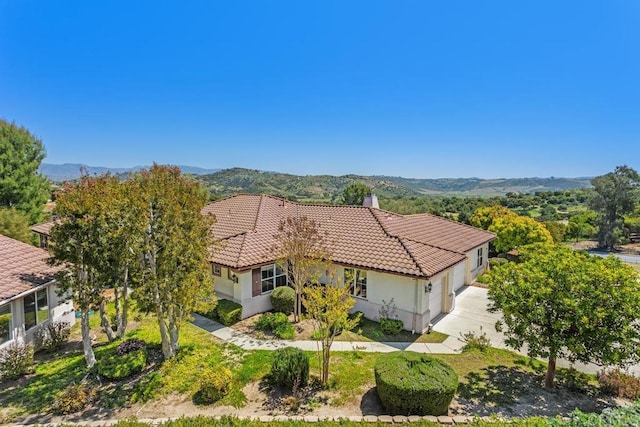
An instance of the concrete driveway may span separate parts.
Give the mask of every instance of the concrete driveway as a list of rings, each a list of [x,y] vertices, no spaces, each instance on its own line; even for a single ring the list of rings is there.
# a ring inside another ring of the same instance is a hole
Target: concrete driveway
[[[472,331],[478,334],[485,333],[491,341],[493,347],[505,348],[503,335],[495,331],[495,324],[501,317],[501,313],[491,313],[487,311],[489,302],[487,289],[471,286],[467,286],[458,291],[453,312],[443,316],[434,323],[434,330],[444,333],[453,337],[460,338],[460,334]]]
[[[471,331],[478,333],[484,332],[491,341],[491,346],[499,348],[508,348],[504,343],[504,335],[495,331],[495,324],[501,317],[501,313],[491,313],[487,310],[489,302],[487,289],[471,286],[461,288],[456,297],[456,305],[453,311],[434,322],[434,330],[447,334],[453,337],[460,338],[460,333]],[[563,367],[573,367],[584,372],[596,373],[602,370],[603,366],[592,364],[573,363],[560,359],[557,365]],[[640,365],[635,365],[628,368],[628,371],[636,375],[640,375]],[[526,346],[519,352],[526,355]]]

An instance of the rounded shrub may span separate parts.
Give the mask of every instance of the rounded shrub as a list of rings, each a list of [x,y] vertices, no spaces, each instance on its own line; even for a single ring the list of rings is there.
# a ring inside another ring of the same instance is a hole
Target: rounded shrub
[[[274,312],[279,312],[288,315],[294,311],[294,307],[296,299],[296,295],[294,289],[288,286],[279,286],[274,289],[271,294],[270,298]]]
[[[114,355],[106,357],[98,361],[97,366],[98,375],[110,380],[118,380],[130,377],[142,371],[146,364],[147,360],[147,354],[145,349],[131,351],[121,356],[119,355]]]
[[[281,339],[285,339],[289,340],[294,339],[295,335],[295,328],[292,324],[288,323],[283,323],[274,328],[273,332],[275,336]]]
[[[96,389],[85,383],[78,384],[71,384],[66,387],[55,395],[52,407],[52,412],[59,415],[64,415],[82,411],[89,405],[94,402],[97,394]]]
[[[299,349],[291,347],[285,347],[274,351],[270,375],[270,379],[273,384],[279,385],[291,390],[306,386],[308,382],[309,370],[309,359],[307,354],[303,351]]]
[[[374,369],[377,391],[383,405],[390,414],[412,415],[445,415],[458,387],[458,376],[451,366],[427,355],[408,351],[398,351],[381,355],[377,358]]]
[[[382,331],[385,335],[397,335],[402,331],[404,326],[402,320],[397,319],[380,318],[380,327]]]
[[[228,394],[231,388],[232,382],[232,374],[230,370],[224,367],[217,367],[219,368],[205,370],[200,376],[199,384],[200,386],[195,399],[198,403],[209,404],[216,402]]]

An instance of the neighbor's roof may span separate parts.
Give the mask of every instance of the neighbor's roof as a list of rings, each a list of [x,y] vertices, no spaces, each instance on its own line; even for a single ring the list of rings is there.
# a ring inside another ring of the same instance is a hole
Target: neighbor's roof
[[[2,235],[0,235],[0,302],[9,299],[34,288],[52,281],[57,268],[48,265],[46,261],[49,256],[47,251]]]
[[[334,263],[416,277],[430,277],[464,260],[468,251],[495,238],[494,234],[469,226],[428,214],[404,216],[369,207],[353,206],[306,205],[267,195],[237,195],[211,203],[203,209],[203,213],[213,213],[217,219],[212,229],[214,237],[221,243],[210,261],[239,269],[245,269],[275,261],[274,250],[279,222],[287,217],[304,216],[317,222],[320,233],[326,235],[325,240]]]
[[[35,232],[41,234],[49,236],[51,228],[55,225],[55,221],[51,220],[53,221],[50,221],[34,225],[30,229]]]

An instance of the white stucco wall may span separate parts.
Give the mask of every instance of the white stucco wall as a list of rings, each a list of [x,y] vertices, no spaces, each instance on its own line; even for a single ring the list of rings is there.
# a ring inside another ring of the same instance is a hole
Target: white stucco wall
[[[467,259],[467,271],[466,284],[471,284],[475,281],[478,276],[485,272],[488,265],[488,243],[484,244],[484,245],[477,247],[466,253]],[[477,264],[478,259],[477,252],[479,247],[483,247],[483,260],[482,265],[478,267]]]
[[[57,289],[55,285],[51,285],[46,287],[49,307],[49,316],[48,320],[25,331],[24,324],[24,307],[22,298],[16,299],[10,302],[12,314],[12,331],[11,333],[12,339],[0,345],[0,349],[14,342],[32,342],[36,332],[42,326],[55,321],[62,321],[67,322],[72,326],[75,322],[75,314],[71,300],[58,297],[56,293]]]

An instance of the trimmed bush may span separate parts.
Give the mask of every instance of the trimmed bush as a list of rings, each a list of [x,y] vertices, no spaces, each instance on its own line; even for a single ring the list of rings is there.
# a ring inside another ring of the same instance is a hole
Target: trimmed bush
[[[379,323],[382,331],[385,335],[396,335],[400,333],[403,329],[403,323],[400,319],[395,319],[381,318]]]
[[[259,330],[266,331],[271,331],[271,327],[273,314],[271,313],[264,313],[259,317],[255,323],[255,328]]]
[[[458,374],[446,363],[427,355],[408,351],[398,351],[380,355],[376,361],[374,371],[378,394],[384,407],[390,414],[411,415],[446,415],[450,404],[457,390],[458,384]]]
[[[55,395],[52,407],[52,412],[59,415],[65,415],[81,411],[94,402],[96,395],[96,390],[87,384],[81,383],[79,384],[73,384],[69,385]]]
[[[217,303],[216,309],[217,317],[222,325],[229,326],[234,324],[241,320],[242,314],[242,306],[239,304],[230,300],[224,299],[220,299]]]
[[[232,374],[230,370],[224,367],[217,367],[219,368],[205,370],[200,376],[199,385],[199,389],[194,398],[198,403],[205,404],[209,404],[214,403],[228,394],[231,388],[232,380]]]
[[[496,257],[494,258],[489,258],[488,261],[490,267],[494,267],[509,262],[506,258]]]
[[[13,343],[0,350],[0,378],[14,380],[19,378],[34,371],[34,350],[32,345],[28,344],[23,344]]]
[[[295,290],[288,286],[280,286],[275,288],[272,292],[270,296],[271,303],[274,311],[277,312],[283,313],[287,315],[291,314],[294,310],[296,298]]]
[[[131,338],[133,339],[128,339],[119,344],[116,349],[117,354],[120,356],[139,350],[146,350],[146,343],[142,340],[135,338]]]
[[[146,350],[142,349],[143,350],[135,350],[121,356],[115,355],[109,356],[100,360],[97,364],[97,370],[99,375],[110,380],[118,380],[126,378],[141,372],[146,364],[147,358]]]
[[[287,347],[273,351],[273,358],[270,375],[270,380],[273,384],[285,387],[292,391],[307,385],[309,373],[309,357],[305,352],[299,349],[291,347]]]
[[[282,323],[276,327],[273,331],[274,335],[279,338],[282,339],[292,340],[295,336],[295,328],[292,324],[288,323]]]
[[[34,339],[36,349],[51,353],[61,349],[67,342],[70,335],[70,324],[67,322],[55,321],[42,326],[37,330]]]
[[[605,394],[612,396],[624,398],[632,400],[636,400],[640,398],[640,378],[625,372],[619,369],[613,369],[609,371],[604,371],[598,375],[598,380],[601,391]]]

